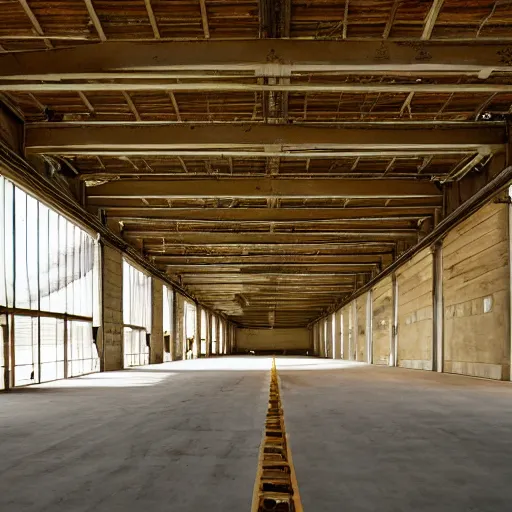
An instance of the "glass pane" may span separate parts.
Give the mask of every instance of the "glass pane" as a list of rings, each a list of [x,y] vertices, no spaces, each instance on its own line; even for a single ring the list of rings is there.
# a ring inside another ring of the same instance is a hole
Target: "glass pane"
[[[32,317],[14,316],[14,382],[15,386],[31,384],[39,382],[38,360],[38,319]]]

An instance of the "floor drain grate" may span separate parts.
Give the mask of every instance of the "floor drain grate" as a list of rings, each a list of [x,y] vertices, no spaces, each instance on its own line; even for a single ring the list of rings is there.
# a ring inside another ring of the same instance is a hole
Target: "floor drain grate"
[[[265,425],[265,430],[260,452],[258,471],[255,486],[253,501],[252,512],[303,512],[299,495],[290,451],[286,436],[282,405],[280,395],[275,358],[272,362],[269,403]]]

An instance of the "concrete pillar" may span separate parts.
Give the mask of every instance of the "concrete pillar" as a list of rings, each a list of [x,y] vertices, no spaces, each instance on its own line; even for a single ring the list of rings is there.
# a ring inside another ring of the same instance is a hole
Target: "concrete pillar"
[[[211,355],[212,344],[211,325],[211,315],[209,311],[205,311],[206,315],[206,357],[210,357]]]
[[[152,277],[152,297],[151,314],[152,314],[151,329],[150,363],[155,364],[162,363],[164,358],[164,345],[163,322],[163,283],[159,280]]]
[[[102,245],[102,323],[101,334],[98,340],[98,346],[100,350],[101,360],[101,369],[104,371],[119,370],[124,367],[123,334],[123,257],[121,252],[106,245]]]
[[[184,349],[184,345],[185,335],[184,315],[185,299],[180,293],[175,293],[175,311],[174,320],[175,324],[174,349],[174,356],[175,360],[181,360],[186,358],[186,353]]]
[[[202,334],[201,323],[201,313],[202,309],[200,305],[196,303],[196,326],[195,341],[197,349],[197,358],[201,357],[201,338]]]
[[[438,241],[433,247],[433,329],[432,352],[432,371],[443,372],[444,368],[444,328],[443,293],[443,266],[442,241]]]
[[[218,317],[216,317],[215,328],[216,326],[216,337],[215,335],[216,341],[216,353],[218,356],[221,352],[220,347],[220,318]]]
[[[337,311],[334,315],[334,328],[335,342],[334,346],[335,350],[334,357],[336,359],[343,359],[343,331],[342,316],[341,311]]]
[[[398,281],[395,273],[392,276],[392,321],[391,338],[390,355],[389,366],[395,367],[397,366],[398,346]]]
[[[343,334],[342,343],[343,346],[342,351],[342,358],[346,360],[350,359],[350,348],[349,344],[350,332],[350,306],[343,308],[342,313],[342,320],[341,318],[342,326],[342,336]]]
[[[366,333],[367,361],[369,364],[373,364],[373,290],[371,290],[367,293],[366,316]]]

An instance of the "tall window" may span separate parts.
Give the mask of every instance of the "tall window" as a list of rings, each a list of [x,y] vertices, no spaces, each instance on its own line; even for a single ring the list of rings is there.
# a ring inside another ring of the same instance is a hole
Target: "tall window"
[[[83,230],[14,185],[0,175],[0,294],[0,313],[2,317],[4,344],[10,347],[2,354],[3,373],[8,367],[10,371],[10,385],[22,385],[53,380],[99,370],[99,357],[93,338],[94,301],[99,287],[94,284],[99,277],[95,263],[97,247],[93,238]],[[5,382],[2,374],[0,386]]]
[[[124,367],[149,364],[149,348],[150,342],[149,337],[151,330],[151,278],[131,265],[125,260],[123,263],[123,311],[124,333]]]
[[[193,357],[197,357],[196,328],[196,305],[188,301],[185,301],[184,318],[185,330],[185,344],[186,358],[189,359]]]

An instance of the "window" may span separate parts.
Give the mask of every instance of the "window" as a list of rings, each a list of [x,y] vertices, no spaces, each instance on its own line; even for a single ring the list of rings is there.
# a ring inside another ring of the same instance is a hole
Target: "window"
[[[11,385],[17,386],[54,380],[99,370],[99,358],[92,334],[94,302],[98,303],[98,286],[93,284],[99,275],[94,265],[98,247],[90,235],[4,178],[0,175],[0,239],[4,242],[0,248],[0,306],[4,324],[3,331],[7,342],[12,344],[2,355],[2,369],[9,365],[11,372]],[[68,371],[79,351],[74,343],[81,343],[81,354],[86,349],[88,361],[82,365],[83,371]],[[69,336],[75,322],[80,322],[88,327],[81,340]],[[4,383],[4,369],[0,378]]]
[[[123,314],[124,330],[123,334],[124,348],[124,367],[149,364],[149,352],[151,325],[151,278],[131,265],[125,260],[123,263]]]

